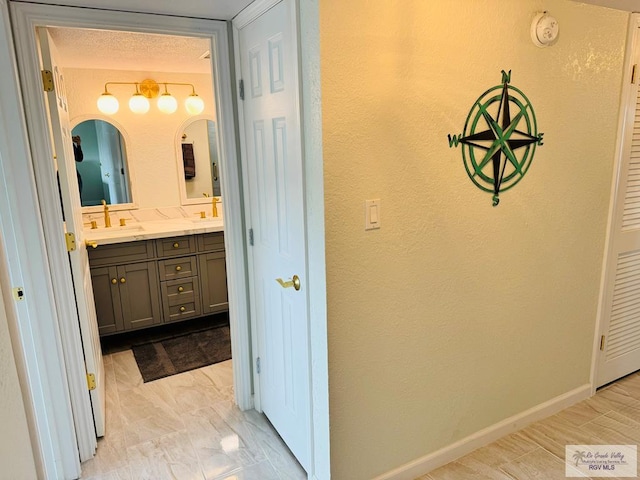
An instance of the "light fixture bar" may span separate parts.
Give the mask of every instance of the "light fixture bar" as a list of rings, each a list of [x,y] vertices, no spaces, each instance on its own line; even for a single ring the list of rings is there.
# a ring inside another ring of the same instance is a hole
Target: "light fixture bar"
[[[130,108],[136,113],[146,113],[148,107],[144,108],[143,103],[149,103],[147,99],[154,98],[159,96],[160,85],[164,85],[165,92],[158,99],[158,106],[161,111],[165,113],[172,113],[176,111],[177,107],[177,101],[168,91],[168,86],[184,86],[191,87],[192,92],[185,101],[185,107],[188,113],[192,115],[200,114],[204,109],[204,103],[200,97],[196,94],[194,85],[190,83],[172,82],[157,82],[150,79],[146,79],[141,82],[122,82],[114,81],[106,82],[104,86],[104,91],[101,95],[98,101],[98,107],[100,111],[106,114],[114,114],[118,109],[118,101],[108,90],[109,86],[118,85],[134,85],[135,89],[134,94],[129,102]],[[108,103],[112,108],[104,108]],[[135,110],[132,105],[136,105]]]

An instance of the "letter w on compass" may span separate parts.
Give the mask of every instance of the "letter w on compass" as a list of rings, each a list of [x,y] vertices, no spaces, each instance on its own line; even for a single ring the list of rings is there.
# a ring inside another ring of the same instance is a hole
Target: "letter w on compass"
[[[498,206],[500,192],[507,190],[523,178],[531,163],[537,145],[542,145],[543,134],[538,134],[533,108],[525,95],[518,89],[510,85],[511,73],[502,72],[502,85],[494,87],[485,92],[474,104],[466,120],[463,135],[448,135],[450,148],[462,143],[462,154],[465,167],[470,179],[482,190],[493,193],[493,205]]]

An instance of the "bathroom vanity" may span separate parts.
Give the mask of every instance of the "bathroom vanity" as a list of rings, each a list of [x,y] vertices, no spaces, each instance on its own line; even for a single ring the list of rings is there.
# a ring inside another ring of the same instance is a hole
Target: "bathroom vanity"
[[[228,310],[224,238],[224,231],[209,231],[217,228],[195,229],[179,232],[184,234],[164,236],[160,230],[153,231],[147,227],[145,232],[136,230],[134,234],[121,231],[121,235],[110,234],[100,237],[100,231],[93,238],[101,238],[96,247],[88,249],[90,267],[100,336],[102,336],[195,318]],[[203,231],[206,233],[191,233],[194,231]]]

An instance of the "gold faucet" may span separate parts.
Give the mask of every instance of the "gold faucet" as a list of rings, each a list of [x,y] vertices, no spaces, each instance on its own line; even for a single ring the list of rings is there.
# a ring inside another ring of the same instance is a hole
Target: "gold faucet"
[[[111,222],[109,214],[109,208],[106,202],[106,200],[102,199],[102,204],[104,207],[104,219],[105,227],[107,228],[111,227]]]
[[[220,201],[219,197],[213,197],[212,200],[212,216],[214,217],[218,217],[217,203]]]

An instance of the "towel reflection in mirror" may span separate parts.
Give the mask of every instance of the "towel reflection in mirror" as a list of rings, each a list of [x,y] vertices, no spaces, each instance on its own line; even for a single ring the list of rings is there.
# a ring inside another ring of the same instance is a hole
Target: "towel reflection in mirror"
[[[186,195],[187,199],[196,199],[203,198],[203,192],[209,197],[220,196],[220,182],[218,176],[218,147],[216,122],[201,118],[188,123],[183,129],[181,149]]]

